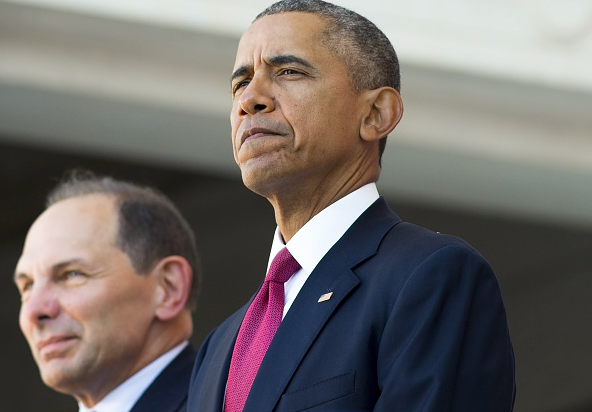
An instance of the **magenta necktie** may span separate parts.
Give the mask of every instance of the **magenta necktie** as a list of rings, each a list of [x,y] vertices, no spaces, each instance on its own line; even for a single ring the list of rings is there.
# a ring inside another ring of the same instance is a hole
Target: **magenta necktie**
[[[281,322],[284,304],[284,289],[283,284],[301,267],[285,246],[276,256],[271,264],[264,283],[248,309],[241,325],[233,351],[227,384],[224,412],[242,412],[248,395],[262,360]]]

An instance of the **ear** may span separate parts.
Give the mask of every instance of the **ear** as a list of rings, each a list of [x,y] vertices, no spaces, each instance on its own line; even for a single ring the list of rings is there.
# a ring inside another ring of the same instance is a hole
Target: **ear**
[[[364,118],[360,130],[360,135],[364,141],[377,141],[388,135],[397,125],[401,119],[403,114],[403,103],[400,95],[395,89],[388,87],[384,87],[376,89],[362,91],[366,100],[369,109],[367,114]]]
[[[160,261],[153,269],[152,275],[158,282],[157,286],[158,290],[157,297],[156,317],[162,321],[166,321],[174,318],[186,309],[186,305],[190,290],[193,275],[191,267],[185,258],[178,256],[168,256]]]

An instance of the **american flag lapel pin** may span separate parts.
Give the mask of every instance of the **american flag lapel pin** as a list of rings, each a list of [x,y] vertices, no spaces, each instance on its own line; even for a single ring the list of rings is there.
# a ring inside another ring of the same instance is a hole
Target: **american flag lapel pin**
[[[329,292],[320,296],[318,300],[318,303],[324,302],[330,300],[333,295],[333,292]]]

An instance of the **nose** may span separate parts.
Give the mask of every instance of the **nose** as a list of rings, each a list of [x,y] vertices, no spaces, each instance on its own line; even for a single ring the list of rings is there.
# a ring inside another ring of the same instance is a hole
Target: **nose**
[[[262,112],[269,112],[274,110],[275,101],[272,96],[270,82],[266,80],[263,76],[254,76],[249,83],[244,88],[238,99],[238,106],[237,108],[239,116],[250,115]]]
[[[23,298],[21,305],[20,316],[21,328],[26,324],[30,324],[41,327],[50,320],[55,318],[59,315],[60,309],[59,299],[56,292],[50,285],[41,283],[35,283]]]

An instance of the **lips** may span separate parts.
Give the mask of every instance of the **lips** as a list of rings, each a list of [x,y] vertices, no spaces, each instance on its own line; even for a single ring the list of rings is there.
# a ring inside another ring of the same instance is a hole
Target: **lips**
[[[39,353],[47,357],[54,357],[58,356],[69,349],[70,345],[77,338],[72,335],[58,335],[39,341],[36,346]]]
[[[273,130],[265,128],[258,127],[254,127],[244,131],[241,136],[241,145],[246,142],[259,138],[267,136],[281,136],[281,134]]]

